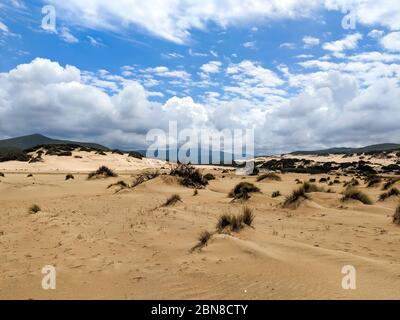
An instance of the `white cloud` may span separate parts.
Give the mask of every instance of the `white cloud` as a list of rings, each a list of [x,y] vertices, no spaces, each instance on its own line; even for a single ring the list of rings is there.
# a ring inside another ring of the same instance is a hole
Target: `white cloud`
[[[8,25],[6,25],[2,22],[0,20],[0,32],[7,33],[9,32],[9,30],[7,26]]]
[[[282,43],[280,46],[280,48],[284,48],[292,50],[296,48],[296,45],[294,43],[290,43],[286,42],[287,43]]]
[[[362,34],[358,33],[348,35],[344,38],[340,40],[329,42],[323,44],[323,49],[329,51],[337,52],[341,52],[347,50],[351,50],[357,48],[358,44],[359,41],[363,38]]]
[[[77,43],[80,41],[73,35],[72,35],[68,27],[62,27],[60,31],[60,36],[65,42],[70,43]]]
[[[304,17],[310,14],[312,10],[320,6],[320,0],[303,0],[293,1],[271,0],[267,2],[263,0],[206,0],[202,1],[182,0],[158,0],[148,1],[134,0],[130,1],[120,0],[94,0],[83,3],[79,0],[49,0],[49,3],[56,6],[58,15],[61,19],[83,27],[119,31],[134,26],[139,26],[145,30],[161,38],[178,43],[184,43],[190,38],[190,29],[205,29],[208,23],[212,22],[222,27],[236,24],[240,22],[254,23],[254,19],[262,18],[271,19],[293,18]]]
[[[386,50],[396,52],[400,52],[400,32],[393,32],[388,34],[380,40],[383,46]]]
[[[144,72],[154,74],[160,77],[171,78],[178,78],[182,80],[188,80],[191,78],[190,74],[183,70],[169,70],[169,68],[164,66],[157,66],[159,67],[151,68],[147,68]]]
[[[63,138],[92,140],[109,145],[130,148],[144,145],[144,138],[148,130],[154,128],[166,129],[169,120],[177,120],[182,128],[205,127],[211,130],[227,128],[241,128],[254,125],[256,132],[256,142],[259,147],[275,152],[288,151],[305,147],[312,148],[340,145],[359,145],[378,142],[395,141],[400,139],[400,113],[398,109],[400,66],[397,55],[366,52],[348,57],[346,61],[339,63],[316,60],[305,61],[300,65],[307,68],[300,73],[291,73],[287,66],[280,65],[279,69],[285,74],[284,81],[274,72],[253,61],[245,60],[237,64],[231,64],[226,71],[230,83],[225,85],[222,92],[208,91],[204,97],[204,103],[189,96],[173,97],[162,103],[150,100],[166,94],[176,95],[175,91],[168,89],[147,91],[140,83],[112,74],[103,69],[95,73],[82,71],[73,66],[62,66],[58,63],[39,58],[0,74],[0,136],[15,136],[27,133],[37,132]],[[161,66],[145,71],[146,79],[171,72],[168,68]],[[122,69],[138,75],[139,69],[128,65]],[[290,94],[283,88],[291,88]],[[318,69],[309,73],[311,67]]]
[[[368,36],[372,38],[377,39],[381,38],[384,34],[384,31],[375,29],[373,30],[368,33]]]
[[[243,47],[250,49],[255,49],[256,45],[256,42],[254,41],[249,41],[251,42],[247,42],[243,43]]]
[[[207,74],[210,73],[218,73],[220,70],[220,66],[221,68],[222,63],[218,61],[211,61],[206,64],[203,64],[200,68],[203,72]]]
[[[319,45],[321,40],[315,37],[309,36],[304,36],[302,40],[305,45],[306,48],[308,48]]]
[[[92,46],[96,47],[100,47],[104,46],[104,45],[100,39],[97,39],[91,36],[87,36],[87,38]]]
[[[190,38],[191,29],[205,30],[210,22],[223,28],[239,24],[256,27],[253,21],[263,21],[283,19],[315,18],[323,9],[340,11],[346,6],[352,6],[357,12],[357,23],[370,26],[383,26],[393,30],[400,30],[400,11],[393,7],[393,0],[268,0],[206,0],[202,1],[184,0],[157,0],[149,1],[133,0],[129,1],[123,0],[95,0],[87,1],[83,4],[81,0],[48,0],[48,3],[56,6],[59,18],[71,24],[91,29],[100,29],[121,32],[128,30],[138,30],[137,26],[146,31],[158,37],[181,44],[187,43]]]

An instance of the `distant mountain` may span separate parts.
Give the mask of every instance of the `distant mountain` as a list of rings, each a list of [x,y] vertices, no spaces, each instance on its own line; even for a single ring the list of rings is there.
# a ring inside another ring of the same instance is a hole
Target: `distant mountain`
[[[400,150],[400,144],[387,143],[383,144],[372,145],[368,146],[359,148],[348,148],[344,147],[325,149],[321,150],[307,151],[296,151],[289,154],[293,155],[314,155],[321,154],[319,155],[336,154],[344,154],[367,153],[371,153],[389,151]]]
[[[60,140],[49,138],[40,134],[35,134],[13,138],[2,140],[0,140],[0,155],[15,152],[21,152],[26,149],[32,148],[39,145],[55,145],[72,144],[92,148],[103,150],[105,151],[110,149],[99,144],[82,142],[71,141],[65,140]]]

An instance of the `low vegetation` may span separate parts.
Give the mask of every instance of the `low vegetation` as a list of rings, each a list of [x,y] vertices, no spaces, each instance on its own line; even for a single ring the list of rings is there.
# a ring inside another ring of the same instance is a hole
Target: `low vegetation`
[[[207,246],[209,241],[212,237],[213,234],[208,231],[203,231],[199,234],[198,239],[198,243],[192,248],[191,248],[190,252],[192,252],[196,250],[200,250],[206,246]]]
[[[219,217],[216,227],[217,231],[221,233],[225,231],[238,232],[246,226],[252,227],[255,217],[252,210],[248,207],[243,207],[242,211],[239,215],[234,215],[224,214]]]
[[[175,205],[177,202],[181,202],[182,200],[180,196],[181,195],[175,194],[171,196],[170,196],[163,205],[164,207],[169,206]]]
[[[241,216],[240,216],[243,223],[248,226],[252,226],[252,224],[254,220],[254,215],[252,210],[248,207],[244,207]]]
[[[319,192],[323,192],[326,190],[321,187],[320,187],[315,184],[313,184],[308,182],[304,182],[303,186],[305,194],[306,193]]]
[[[354,187],[359,185],[360,184],[358,180],[354,178],[351,179],[351,180],[344,183],[344,187]]]
[[[288,208],[293,207],[297,208],[301,201],[309,198],[308,197],[306,194],[305,190],[304,185],[303,186],[297,189],[293,190],[293,192],[288,196],[286,198],[282,206],[284,207],[282,208]]]
[[[380,201],[384,201],[388,198],[392,197],[393,196],[398,196],[400,195],[400,191],[396,188],[394,187],[392,188],[387,192],[381,194],[379,198]]]
[[[65,180],[75,179],[73,178],[75,177],[71,174],[67,174],[65,178]]]
[[[383,190],[387,190],[391,187],[398,181],[400,180],[398,179],[392,178],[390,179],[384,183],[383,188]]]
[[[370,205],[373,203],[369,196],[361,191],[355,188],[347,188],[343,193],[342,201],[355,200],[362,202],[363,204]]]
[[[259,182],[268,179],[266,180],[280,181],[282,180],[280,176],[275,173],[264,173],[257,177],[257,182]]]
[[[260,192],[260,189],[253,184],[248,182],[241,182],[235,186],[233,190],[229,193],[229,197],[234,198],[234,200],[246,200],[250,198],[250,194],[256,192]]]
[[[214,175],[210,173],[208,173],[204,175],[204,178],[208,181],[214,180],[216,179]]]
[[[131,188],[135,188],[137,186],[145,182],[156,178],[160,175],[159,171],[155,170],[156,171],[147,171],[139,175],[132,184],[131,187]]]
[[[381,177],[374,175],[370,176],[369,175],[366,179],[367,187],[373,187],[381,183],[382,180]]]
[[[393,216],[393,223],[398,224],[396,225],[400,225],[400,205],[398,205]]]
[[[275,198],[281,196],[281,195],[280,191],[274,191],[272,194],[272,198]]]
[[[129,183],[128,185],[125,181],[121,180],[117,182],[109,185],[108,188],[108,189],[115,186],[119,186],[121,189],[128,188],[129,188]]]
[[[199,189],[203,188],[208,184],[208,180],[203,176],[199,169],[197,169],[193,166],[190,164],[178,164],[178,166],[173,169],[172,170],[170,174],[170,175],[178,177],[180,184],[186,187],[194,188]]]
[[[89,179],[100,178],[117,177],[117,174],[115,173],[109,168],[105,166],[101,166],[100,168],[93,172],[89,173],[88,178]]]
[[[32,205],[29,209],[29,213],[31,214],[35,214],[41,211],[41,208],[37,205],[36,204]]]

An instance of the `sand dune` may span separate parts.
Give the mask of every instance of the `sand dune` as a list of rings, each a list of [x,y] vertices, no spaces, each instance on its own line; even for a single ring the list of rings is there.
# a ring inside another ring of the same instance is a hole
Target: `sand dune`
[[[15,163],[2,163],[0,167],[10,169],[0,180],[0,199],[2,206],[0,217],[0,298],[35,299],[263,299],[398,299],[400,290],[399,252],[400,228],[392,223],[392,216],[399,199],[395,197],[382,202],[377,201],[382,188],[367,188],[362,184],[360,189],[368,193],[375,203],[369,206],[356,201],[341,202],[342,183],[332,186],[332,193],[315,192],[295,210],[281,208],[284,197],[297,187],[295,180],[309,181],[311,175],[281,174],[282,181],[256,181],[256,177],[242,177],[211,168],[203,169],[217,177],[194,197],[192,189],[183,187],[172,176],[162,175],[133,188],[116,192],[115,188],[106,188],[112,183],[121,180],[129,182],[149,163],[135,159],[125,162],[113,155],[104,163],[120,172],[119,177],[104,179],[86,180],[87,175],[78,171],[93,170],[105,160],[92,157],[93,163],[82,161],[78,168],[60,157],[41,163],[18,167]],[[260,188],[245,204],[255,212],[254,228],[247,227],[238,233],[216,234],[201,251],[189,252],[197,241],[197,235],[204,230],[214,231],[218,217],[223,213],[236,214],[242,210],[243,203],[231,201],[226,195],[236,184],[243,181],[252,182]],[[46,265],[55,265],[57,272],[57,290],[43,290],[41,268]],[[343,275],[341,271],[344,265],[353,265],[357,272],[357,290],[344,290],[341,285]],[[161,207],[166,199],[177,192],[183,201],[169,207]],[[56,169],[75,172],[75,179],[66,181],[65,174],[57,173]],[[43,210],[35,214],[28,213],[28,208],[35,203]],[[271,198],[272,191],[281,191],[282,197]],[[349,181],[352,177],[342,177],[340,182]],[[33,172],[33,177],[27,177],[27,172]],[[318,180],[322,175],[312,176]]]

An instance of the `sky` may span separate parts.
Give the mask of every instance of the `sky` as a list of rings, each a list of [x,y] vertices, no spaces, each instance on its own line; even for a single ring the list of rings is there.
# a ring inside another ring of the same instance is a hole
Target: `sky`
[[[342,146],[362,146],[375,143],[400,142],[400,0],[386,0],[137,0],[48,0],[44,1],[0,0],[0,139],[38,132],[52,137],[96,142],[126,150],[146,148],[146,132],[157,128],[167,130],[169,121],[177,121],[180,128],[206,128],[212,131],[253,128],[255,133],[255,148],[257,153],[268,154]]]

